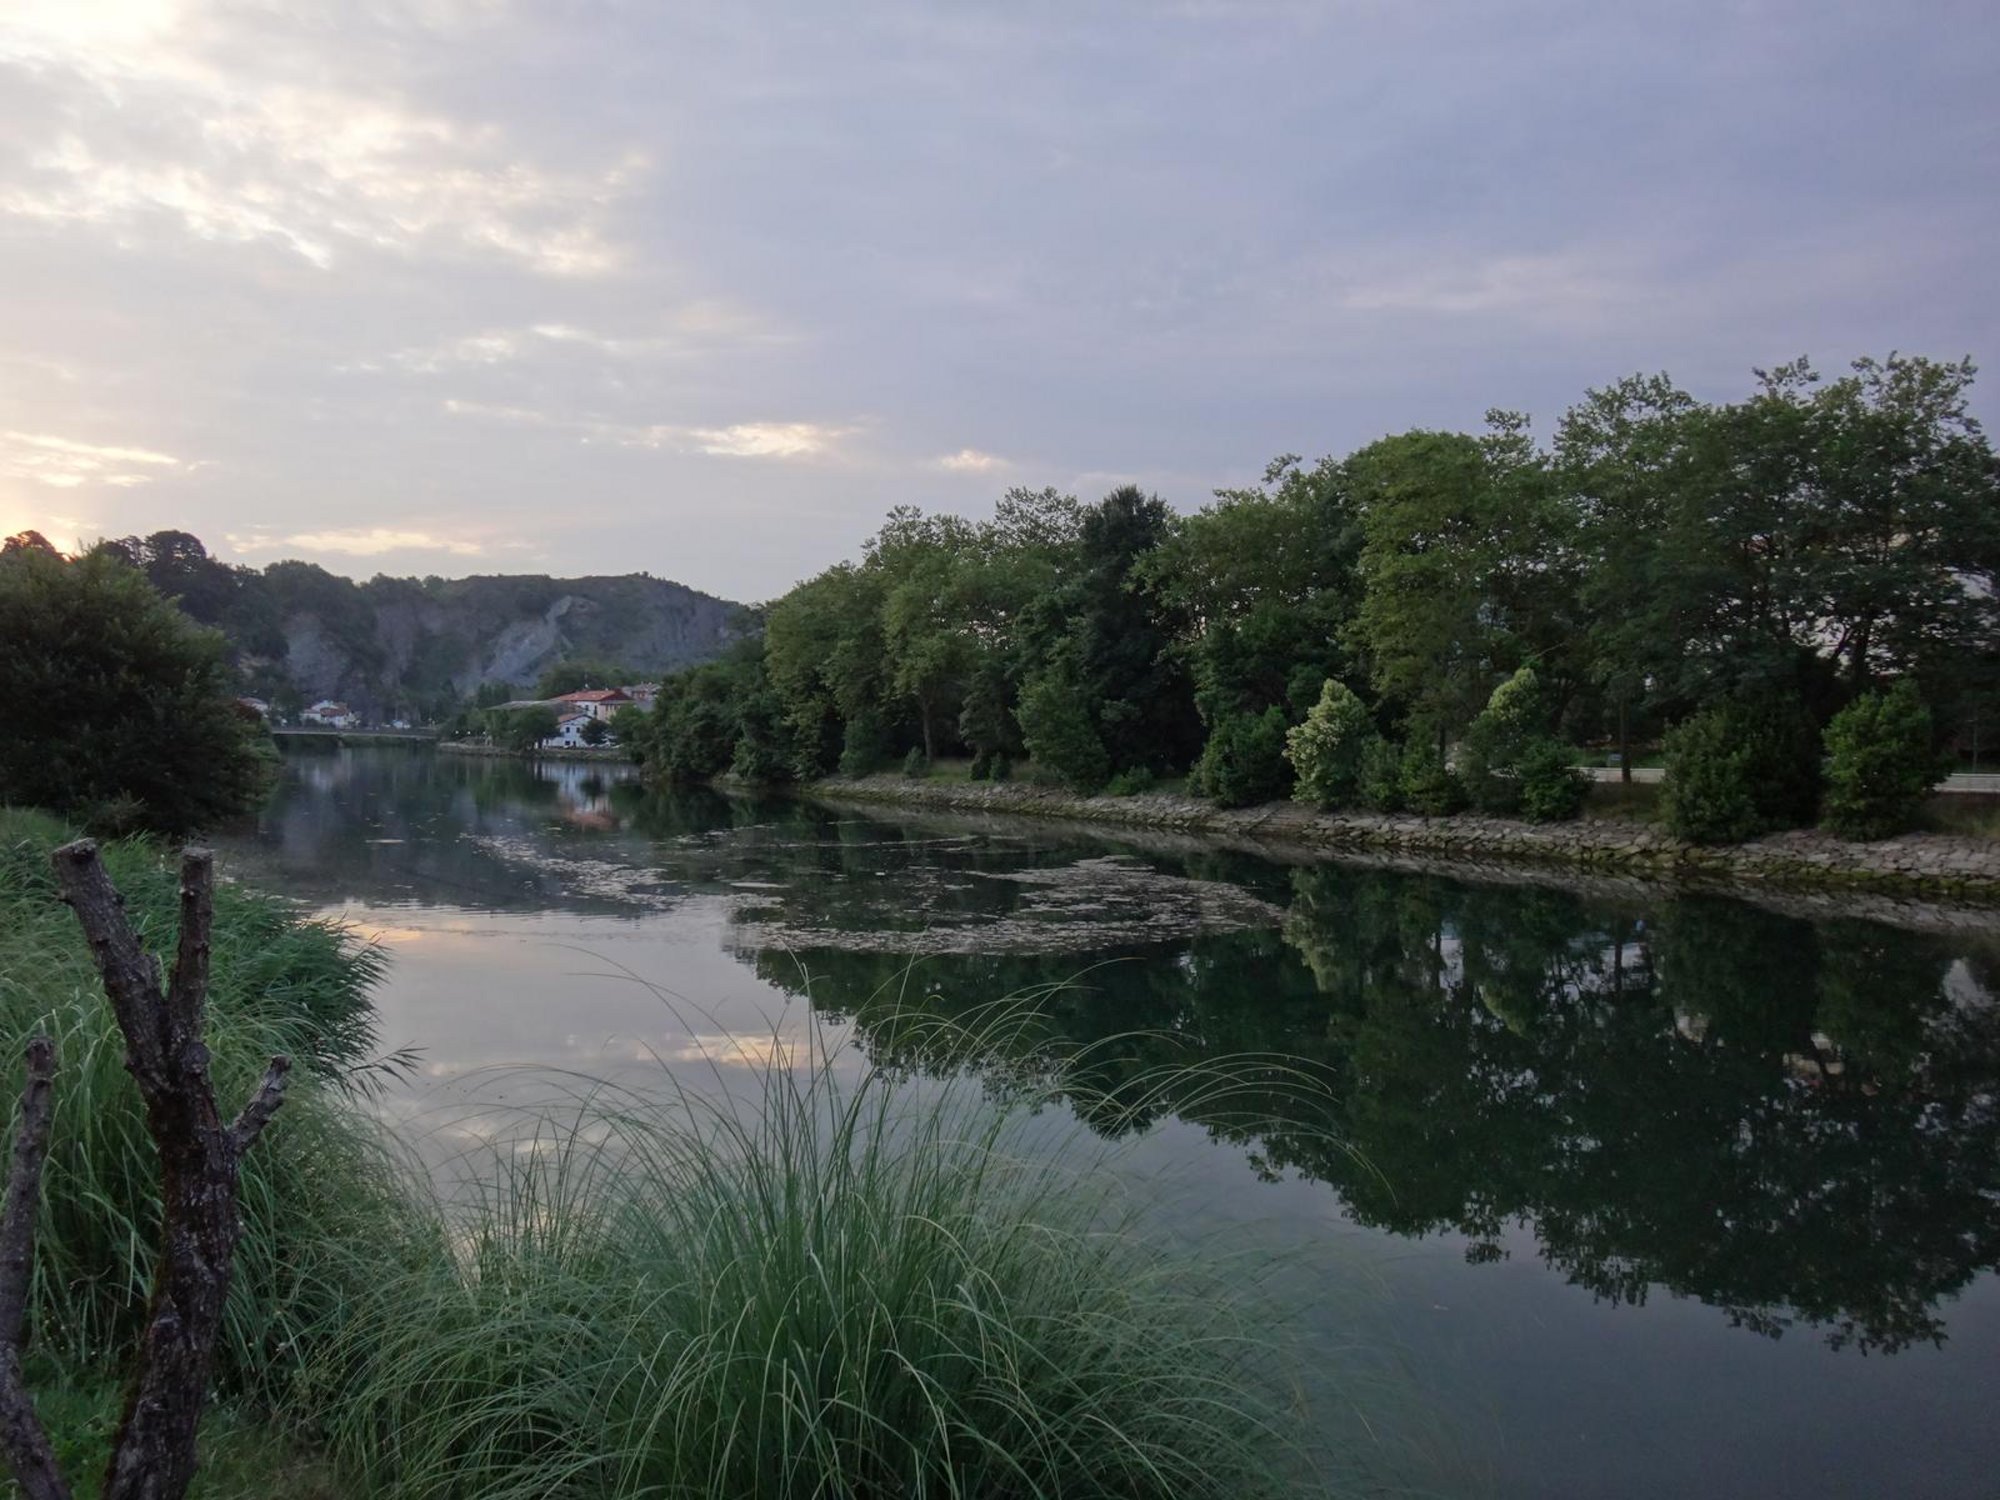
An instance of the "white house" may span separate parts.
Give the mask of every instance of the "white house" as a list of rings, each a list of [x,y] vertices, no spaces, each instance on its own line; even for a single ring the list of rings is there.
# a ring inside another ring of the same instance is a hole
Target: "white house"
[[[359,716],[343,703],[331,700],[320,700],[303,710],[300,716],[302,723],[335,728],[353,727],[360,722]]]
[[[583,727],[593,721],[594,716],[582,708],[575,707],[559,712],[557,734],[542,739],[539,743],[542,748],[583,748],[587,743],[582,736]]]

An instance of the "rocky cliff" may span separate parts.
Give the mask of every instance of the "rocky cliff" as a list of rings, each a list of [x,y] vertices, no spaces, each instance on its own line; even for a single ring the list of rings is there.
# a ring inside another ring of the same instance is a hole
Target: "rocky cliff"
[[[435,716],[488,683],[530,689],[544,670],[560,662],[588,661],[649,678],[712,659],[748,627],[741,606],[646,573],[561,579],[540,575],[494,575],[459,579],[378,577],[360,584],[305,562],[283,561],[260,570],[221,563],[186,533],[167,532],[99,544],[120,551],[195,618],[227,636],[245,689],[287,707],[332,697],[373,718]]]

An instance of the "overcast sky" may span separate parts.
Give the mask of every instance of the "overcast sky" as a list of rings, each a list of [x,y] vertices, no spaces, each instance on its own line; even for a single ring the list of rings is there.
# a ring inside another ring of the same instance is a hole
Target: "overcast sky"
[[[1317,0],[706,3],[671,0],[0,0],[0,534],[34,525],[59,543],[180,526],[238,562],[302,555],[346,573],[655,572],[734,599],[764,599],[855,549],[894,503],[979,512],[1010,484],[1060,485],[1089,499],[1130,478],[1188,510],[1286,450],[1317,457],[1414,425],[1475,427],[1489,405],[1528,409],[1543,432],[1585,386],[1662,367],[1705,396],[1740,394],[1753,367],[1808,352],[1827,369],[1865,352],[2000,357],[2000,5],[1959,0]]]

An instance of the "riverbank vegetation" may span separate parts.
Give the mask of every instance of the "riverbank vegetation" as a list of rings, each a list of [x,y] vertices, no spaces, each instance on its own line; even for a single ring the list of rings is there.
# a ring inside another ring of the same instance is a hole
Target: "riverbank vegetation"
[[[301,1061],[286,1108],[243,1165],[243,1233],[214,1378],[231,1464],[270,1463],[264,1491],[400,1496],[709,1495],[1225,1496],[1291,1493],[1311,1472],[1277,1357],[1241,1288],[1139,1233],[1088,1158],[1020,1146],[1047,1092],[1029,1069],[1000,1103],[977,1084],[934,1086],[775,1043],[744,1089],[643,1098],[589,1091],[478,1132],[486,1145],[461,1167],[474,1192],[440,1195],[357,1105],[379,1075],[366,992],[379,961],[340,932],[249,891],[219,891],[208,1033],[217,1091],[242,1091],[274,1050]],[[60,1067],[31,1315],[33,1370],[61,1448],[79,1471],[104,1441],[105,1391],[143,1321],[157,1228],[156,1164],[87,950],[49,875],[48,852],[68,831],[37,814],[0,813],[0,1047],[52,1035]],[[106,858],[138,930],[156,944],[173,928],[174,878],[146,845],[114,845]]]
[[[1991,446],[1967,408],[1972,366],[1893,356],[1825,381],[1803,361],[1767,371],[1743,400],[1703,403],[1662,377],[1634,377],[1586,394],[1539,444],[1522,416],[1494,412],[1484,433],[1408,432],[1314,464],[1281,456],[1263,479],[1185,517],[1129,485],[1091,506],[1053,490],[1010,490],[985,521],[899,508],[853,562],[830,568],[766,606],[764,636],[668,682],[636,747],[660,778],[805,779],[968,755],[978,777],[1034,772],[1080,791],[1190,773],[1195,789],[1227,805],[1284,796],[1432,813],[1467,805],[1543,819],[1574,815],[1581,795],[1569,765],[1585,745],[1624,760],[1673,731],[1669,762],[1685,788],[1668,815],[1685,837],[1735,838],[1820,817],[1824,751],[1879,760],[1855,735],[1910,733],[1911,716],[1868,707],[1833,743],[1823,737],[1837,714],[1895,688],[1929,713],[1923,757],[1949,751],[2000,692],[2000,501]],[[1844,833],[1901,827],[1912,811],[1905,778],[1832,772],[1846,789],[1825,814]],[[1347,747],[1339,769],[1299,761],[1327,736],[1307,727],[1332,683]]]
[[[123,559],[102,551],[72,560],[42,542],[16,539],[0,550],[0,724],[0,804],[45,807],[105,833],[146,830],[177,836],[252,808],[268,787],[275,756],[260,717],[235,703],[221,635],[198,626]]]

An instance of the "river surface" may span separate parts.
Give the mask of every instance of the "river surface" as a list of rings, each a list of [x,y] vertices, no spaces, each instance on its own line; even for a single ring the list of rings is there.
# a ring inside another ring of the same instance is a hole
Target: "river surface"
[[[1000,997],[1034,992],[1039,1005],[980,1061],[1001,1078],[1031,1050],[1074,1046],[1076,1098],[1117,1092],[1167,1064],[1251,1055],[1266,1059],[1226,1096],[1170,1088],[1108,1148],[1108,1168],[1157,1199],[1155,1220],[1209,1248],[1269,1265],[1320,1420],[1422,1492],[1498,1496],[1995,1496],[2000,1482],[2000,920],[1926,929],[1629,884],[1481,882],[1008,820],[915,816],[693,792],[649,794],[612,766],[463,759],[411,749],[294,755],[258,828],[225,847],[232,871],[346,920],[393,955],[379,998],[384,1046],[414,1051],[416,1068],[384,1101],[413,1132],[469,1115],[525,1065],[623,1081],[679,1069],[726,1076],[805,1042],[923,1072],[937,1063],[894,1015],[977,1019]]]

